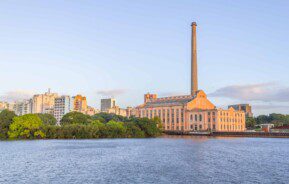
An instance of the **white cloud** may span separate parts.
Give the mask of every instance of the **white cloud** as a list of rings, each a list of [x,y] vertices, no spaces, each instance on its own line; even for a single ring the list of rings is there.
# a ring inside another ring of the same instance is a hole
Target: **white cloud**
[[[110,90],[101,90],[97,91],[97,94],[102,96],[109,97],[115,97],[123,94],[127,92],[127,90],[123,89],[112,89]]]
[[[11,102],[21,100],[28,99],[32,97],[33,96],[33,92],[31,91],[19,90],[15,90],[17,91],[10,91],[0,95],[0,100],[3,101]]]
[[[262,84],[241,85],[234,85],[223,87],[219,89],[214,92],[209,94],[209,96],[214,97],[223,97],[240,100],[243,101],[251,101],[272,102],[289,102],[289,87],[283,88],[274,83],[260,83]]]

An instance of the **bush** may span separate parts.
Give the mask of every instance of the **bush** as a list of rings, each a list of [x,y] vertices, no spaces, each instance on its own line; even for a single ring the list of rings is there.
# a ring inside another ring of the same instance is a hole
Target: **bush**
[[[26,139],[43,138],[46,136],[42,130],[42,128],[43,124],[41,120],[37,115],[33,114],[29,114],[21,116],[18,117],[14,117],[13,120],[12,124],[9,127],[9,133],[8,131],[9,138],[14,139]]]
[[[16,115],[14,112],[7,110],[3,110],[0,114],[0,139],[7,139],[8,137],[8,133],[10,124],[13,122],[13,118],[17,116]]]
[[[92,120],[90,116],[79,112],[71,112],[66,114],[65,114],[61,120],[60,123],[62,125],[81,124],[86,125],[92,122]]]

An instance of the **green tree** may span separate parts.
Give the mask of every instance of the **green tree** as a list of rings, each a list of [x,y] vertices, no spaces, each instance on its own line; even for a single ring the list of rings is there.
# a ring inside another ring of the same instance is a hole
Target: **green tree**
[[[146,137],[155,137],[161,134],[161,132],[159,128],[157,127],[157,123],[159,123],[155,120],[153,120],[146,118],[139,118],[141,119],[136,119],[135,121],[138,127],[144,132]]]
[[[126,137],[129,138],[143,138],[145,137],[145,133],[133,122],[128,122],[124,123],[124,124],[126,131]]]
[[[61,133],[61,130],[59,130],[63,127],[52,125],[44,125],[43,127],[43,131],[46,136],[46,138],[51,139],[56,139],[60,138],[58,139],[64,138]]]
[[[123,122],[116,122],[112,120],[110,121],[105,125],[106,129],[106,137],[111,138],[120,138],[125,137],[125,132],[126,132]]]
[[[61,120],[60,123],[62,125],[81,124],[86,125],[92,122],[92,120],[90,116],[79,112],[71,112],[66,114],[65,114]]]
[[[96,120],[100,120],[103,123],[108,123],[109,121],[124,122],[128,122],[129,120],[128,118],[123,116],[110,113],[99,113],[94,115],[93,114],[92,119]]]
[[[274,113],[271,114],[270,113],[268,118],[270,121],[270,123],[274,124],[276,126],[281,126],[285,124],[288,124],[287,120],[286,115]]]
[[[12,122],[14,117],[16,117],[16,114],[12,111],[7,110],[3,110],[0,114],[0,139],[7,139],[8,137],[8,135],[9,127]]]
[[[163,126],[160,118],[158,117],[154,117],[152,120],[157,126],[160,130],[162,130]]]
[[[43,124],[40,118],[35,114],[28,114],[23,116],[15,117],[14,116],[13,121],[9,128],[9,133],[8,131],[9,138],[13,139],[17,138],[22,139],[26,139],[43,138],[46,136],[42,130],[42,128]]]
[[[44,125],[56,125],[57,120],[56,120],[54,116],[50,114],[37,114],[38,116],[42,121]]]
[[[259,115],[256,119],[256,123],[259,124],[264,124],[269,123],[269,117],[265,115]]]
[[[251,117],[246,117],[246,128],[252,129],[255,128],[256,122],[255,118]]]

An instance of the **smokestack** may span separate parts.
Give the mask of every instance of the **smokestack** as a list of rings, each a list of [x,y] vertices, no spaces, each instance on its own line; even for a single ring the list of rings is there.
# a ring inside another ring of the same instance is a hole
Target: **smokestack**
[[[192,25],[192,30],[191,47],[191,80],[191,95],[195,95],[198,89],[198,83],[197,66],[197,48],[196,29],[197,25],[196,22],[192,22],[191,27]]]

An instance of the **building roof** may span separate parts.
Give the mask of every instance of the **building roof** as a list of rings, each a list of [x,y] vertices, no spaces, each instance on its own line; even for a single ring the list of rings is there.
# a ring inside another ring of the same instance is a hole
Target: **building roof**
[[[182,96],[176,96],[160,98],[152,99],[146,103],[142,105],[142,107],[147,108],[155,107],[172,106],[180,106],[184,105],[193,100],[196,96],[186,95]]]
[[[285,125],[281,126],[273,128],[274,129],[289,129],[289,125]]]

